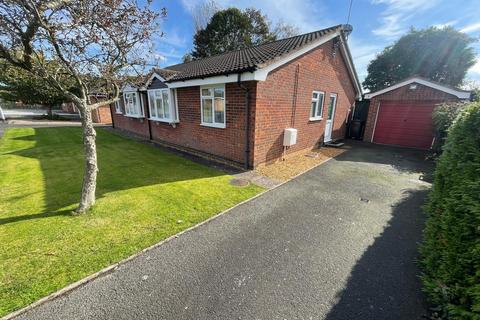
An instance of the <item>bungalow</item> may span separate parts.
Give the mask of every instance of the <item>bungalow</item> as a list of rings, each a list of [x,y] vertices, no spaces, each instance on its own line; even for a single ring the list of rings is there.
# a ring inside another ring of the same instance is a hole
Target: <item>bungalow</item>
[[[349,113],[356,99],[362,96],[361,88],[347,43],[347,37],[353,29],[348,25],[339,25],[329,28],[248,48],[222,54],[191,62],[154,69],[145,84],[141,87],[125,86],[122,91],[122,98],[111,106],[114,127],[128,131],[165,145],[212,158],[216,160],[250,168],[279,160],[286,155],[314,148],[326,142],[343,138]]]

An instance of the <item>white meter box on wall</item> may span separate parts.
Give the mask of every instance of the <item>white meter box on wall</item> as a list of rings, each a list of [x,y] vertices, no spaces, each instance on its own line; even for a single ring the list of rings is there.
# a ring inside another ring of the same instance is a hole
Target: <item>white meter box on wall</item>
[[[297,140],[297,129],[291,128],[286,128],[284,132],[284,138],[283,145],[286,146],[291,146],[296,144]]]

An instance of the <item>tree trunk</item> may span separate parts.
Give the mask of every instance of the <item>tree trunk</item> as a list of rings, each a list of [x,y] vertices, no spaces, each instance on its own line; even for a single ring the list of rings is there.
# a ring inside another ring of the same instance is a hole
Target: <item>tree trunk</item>
[[[82,116],[82,124],[85,159],[85,169],[82,190],[79,207],[74,211],[77,213],[82,213],[89,209],[95,202],[96,181],[98,169],[97,163],[96,142],[96,133],[93,124],[91,111],[87,106],[86,102],[83,102],[81,106],[77,106]]]

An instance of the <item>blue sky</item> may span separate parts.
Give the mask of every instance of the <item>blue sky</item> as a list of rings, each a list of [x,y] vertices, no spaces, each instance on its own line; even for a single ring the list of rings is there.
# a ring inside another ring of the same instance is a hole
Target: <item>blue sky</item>
[[[362,81],[366,74],[366,68],[369,61],[386,46],[391,44],[411,27],[422,28],[434,25],[439,26],[450,25],[469,34],[473,37],[480,38],[480,18],[478,6],[478,0],[465,0],[461,1],[447,0],[353,0],[352,12],[350,22],[353,26],[354,30],[349,39],[349,43],[358,73]],[[221,7],[235,6],[239,8],[254,7],[262,10],[274,23],[280,20],[296,26],[303,32],[309,32],[334,25],[346,22],[349,0],[216,0]],[[168,17],[162,21],[162,30],[166,35],[161,38],[155,39],[156,51],[162,58],[161,66],[166,66],[181,62],[182,56],[192,48],[193,27],[191,13],[197,4],[206,0],[154,0],[154,5],[160,7],[166,7],[168,11]],[[480,59],[469,72],[467,78],[480,84]],[[476,43],[474,47],[477,54],[480,58],[480,43]]]

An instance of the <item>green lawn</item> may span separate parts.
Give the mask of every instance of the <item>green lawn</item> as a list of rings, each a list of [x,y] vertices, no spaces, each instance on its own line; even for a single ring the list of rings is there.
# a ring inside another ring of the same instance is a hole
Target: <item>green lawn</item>
[[[97,271],[163,239],[195,224],[260,192],[260,187],[252,186],[241,188],[228,184],[231,177],[222,172],[192,162],[159,149],[117,136],[103,129],[97,130],[99,169],[96,206],[87,213],[79,216],[71,216],[71,210],[75,208],[79,198],[83,171],[83,155],[81,132],[79,128],[18,128],[7,130],[0,142],[0,316],[7,314],[67,285]]]

